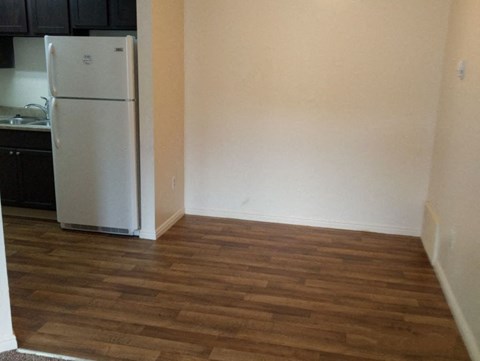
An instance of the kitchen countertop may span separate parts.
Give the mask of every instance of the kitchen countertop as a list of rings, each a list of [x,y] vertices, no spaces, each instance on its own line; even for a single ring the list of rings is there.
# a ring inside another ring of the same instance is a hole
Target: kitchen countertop
[[[0,106],[0,120],[7,119],[11,118],[18,114],[22,116],[44,118],[44,114],[41,110],[32,108],[24,108],[4,106]],[[37,131],[44,132],[50,132],[51,130],[50,126],[30,125],[14,125],[0,124],[0,129],[19,130]]]

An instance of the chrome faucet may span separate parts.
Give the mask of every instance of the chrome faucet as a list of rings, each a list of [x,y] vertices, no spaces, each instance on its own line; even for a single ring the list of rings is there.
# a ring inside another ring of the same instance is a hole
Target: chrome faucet
[[[24,108],[35,108],[39,109],[44,112],[45,119],[49,120],[49,99],[45,97],[41,97],[45,102],[45,104],[43,106],[38,104],[32,103],[25,105]]]

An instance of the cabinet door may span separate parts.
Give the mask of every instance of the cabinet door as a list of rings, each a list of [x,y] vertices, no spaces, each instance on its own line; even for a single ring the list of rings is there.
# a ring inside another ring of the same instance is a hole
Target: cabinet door
[[[0,68],[14,68],[14,55],[13,38],[11,37],[6,37],[0,36]]]
[[[106,28],[108,24],[107,0],[70,0],[70,6],[72,27],[77,28],[84,28],[91,29]]]
[[[0,148],[0,193],[2,204],[5,205],[15,206],[19,201],[20,197],[18,184],[17,167],[17,159],[15,151],[16,150],[4,148]]]
[[[136,29],[136,0],[110,0],[110,27],[114,28],[123,29]]]
[[[18,150],[18,162],[19,174],[22,200],[23,206],[27,207],[49,209],[55,209],[55,196],[54,183],[53,162],[52,153],[49,151],[25,150]]]
[[[28,0],[29,10],[29,21],[31,34],[69,34],[69,23],[68,0]]]
[[[26,13],[25,0],[0,0],[0,33],[28,33]]]

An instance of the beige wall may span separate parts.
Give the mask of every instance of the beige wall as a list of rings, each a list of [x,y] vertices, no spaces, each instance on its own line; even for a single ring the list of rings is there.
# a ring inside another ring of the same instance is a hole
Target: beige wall
[[[186,0],[186,213],[200,214],[418,235],[420,231],[423,206],[426,197],[440,84],[442,61],[450,2],[434,0],[344,0],[340,1],[286,0]]]
[[[41,96],[48,97],[48,87],[43,38],[14,38],[15,64],[15,68],[9,69],[0,69],[0,105],[21,107],[29,103],[35,103],[43,105],[44,101],[40,98]]]
[[[480,0],[454,0],[452,10],[443,78],[444,77],[435,142],[433,166],[429,196],[429,201],[439,217],[439,253],[436,267],[457,320],[461,328],[474,360],[480,360],[480,222],[480,120],[480,80]],[[466,60],[467,68],[465,80],[460,80],[456,75],[456,64],[462,59]]]
[[[184,213],[184,52],[184,1],[174,0],[149,1],[144,0],[137,3],[138,15],[138,30],[140,110],[141,196],[142,228],[140,237],[155,239],[170,226]],[[172,183],[175,176],[175,189]]]
[[[152,15],[154,20],[152,28],[153,77],[154,87],[153,97],[154,107],[155,170],[156,190],[156,223],[158,227],[183,215],[184,203],[184,4],[183,0],[164,0],[153,2]],[[175,189],[173,189],[172,180],[175,176]]]

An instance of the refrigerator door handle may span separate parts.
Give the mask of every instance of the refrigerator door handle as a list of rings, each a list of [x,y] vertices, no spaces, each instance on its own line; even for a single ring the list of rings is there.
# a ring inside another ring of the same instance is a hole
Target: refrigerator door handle
[[[55,98],[52,98],[50,108],[50,116],[51,126],[52,136],[53,142],[57,150],[58,149],[60,148],[60,140],[58,136],[58,132],[57,127],[58,120],[55,113],[57,105],[56,100]]]
[[[55,51],[55,49],[53,43],[49,43],[48,45],[47,58],[47,65],[48,81],[51,95],[56,97],[56,88],[54,84],[54,77],[53,62],[53,58]]]

